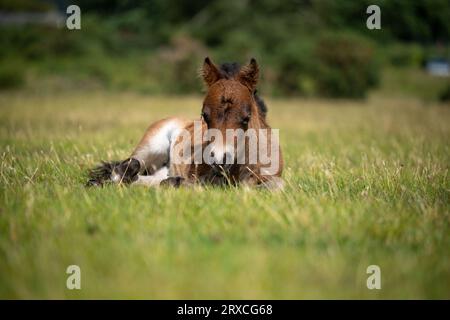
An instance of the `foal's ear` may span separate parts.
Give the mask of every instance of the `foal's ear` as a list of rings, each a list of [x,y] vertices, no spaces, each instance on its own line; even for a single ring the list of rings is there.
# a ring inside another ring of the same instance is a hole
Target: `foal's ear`
[[[238,75],[238,80],[243,84],[246,86],[253,92],[256,88],[259,76],[259,68],[257,63],[255,59],[253,58],[252,57],[249,64],[241,68],[241,69]]]
[[[217,81],[221,78],[221,73],[217,67],[215,65],[210,59],[209,57],[206,57],[202,68],[201,71],[201,76],[202,76],[205,83],[208,87],[215,83]]]

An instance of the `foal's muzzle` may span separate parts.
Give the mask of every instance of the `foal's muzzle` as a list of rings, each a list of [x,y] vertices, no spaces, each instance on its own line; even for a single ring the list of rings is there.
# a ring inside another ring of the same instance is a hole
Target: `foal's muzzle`
[[[208,165],[210,165],[212,169],[214,174],[219,175],[228,175],[230,172],[231,168],[235,162],[235,160],[233,156],[230,152],[224,152],[221,157],[220,154],[215,154],[215,152],[212,152],[211,155],[213,158],[213,162]]]

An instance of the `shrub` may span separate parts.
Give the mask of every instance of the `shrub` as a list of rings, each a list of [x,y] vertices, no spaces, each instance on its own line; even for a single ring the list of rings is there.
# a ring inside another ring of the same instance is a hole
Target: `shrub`
[[[315,48],[315,54],[318,60],[317,64],[316,81],[319,94],[330,97],[360,98],[364,97],[369,89],[377,84],[378,80],[378,70],[373,46],[368,40],[351,34],[341,33],[343,34],[330,34],[322,36],[318,41]]]
[[[53,6],[49,3],[44,1],[30,0],[0,0],[0,10],[9,12],[26,11],[36,11],[41,12],[50,10]]]
[[[201,88],[201,81],[195,77],[207,52],[205,47],[201,43],[186,35],[180,35],[173,38],[170,46],[160,50],[147,66],[148,72],[150,74],[160,82],[162,90],[169,93],[185,93],[198,92]]]
[[[441,93],[439,97],[439,100],[443,102],[450,102],[450,83]]]
[[[312,53],[312,43],[306,39],[296,41],[288,42],[281,47],[276,57],[277,63],[277,77],[275,85],[275,92],[284,95],[303,95],[308,96],[314,94],[314,85],[309,76],[313,74],[314,67],[317,63],[317,61]]]
[[[7,89],[17,88],[23,85],[25,81],[25,69],[21,63],[14,61],[4,61],[0,66],[0,90]]]
[[[403,67],[418,67],[422,65],[425,58],[425,55],[423,50],[419,45],[413,44],[410,45],[402,44],[391,45],[387,50],[388,62],[394,66]]]

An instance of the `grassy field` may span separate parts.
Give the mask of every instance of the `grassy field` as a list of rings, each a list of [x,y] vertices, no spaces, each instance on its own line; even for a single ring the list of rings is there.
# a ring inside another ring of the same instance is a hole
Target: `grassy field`
[[[0,94],[0,298],[287,298],[450,298],[450,186],[448,172],[450,160],[450,109],[445,106],[405,99],[394,100],[373,98],[365,102],[302,100],[269,100],[269,123],[279,129],[286,163],[284,192],[276,193],[254,190],[209,188],[170,190],[112,186],[100,189],[85,189],[86,170],[100,160],[126,158],[150,121],[169,115],[199,116],[201,97],[169,98],[99,92],[89,93],[26,94],[18,92]],[[66,287],[66,267],[72,264],[80,265],[82,289],[70,291]],[[368,290],[366,268],[372,264],[380,265],[382,275],[382,290]]]

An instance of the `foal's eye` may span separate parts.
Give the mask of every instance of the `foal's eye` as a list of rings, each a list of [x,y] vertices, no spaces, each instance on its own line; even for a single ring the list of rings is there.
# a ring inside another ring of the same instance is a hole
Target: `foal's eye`
[[[203,113],[202,111],[201,116],[203,119],[208,125],[209,122],[209,118],[208,113],[207,115],[204,111]]]

